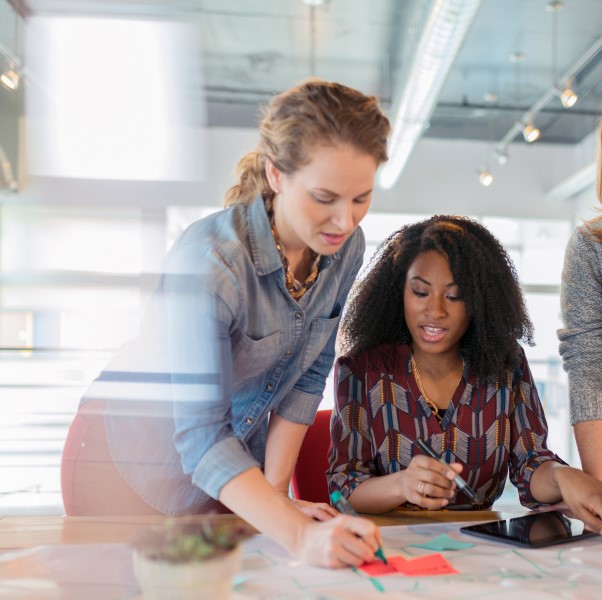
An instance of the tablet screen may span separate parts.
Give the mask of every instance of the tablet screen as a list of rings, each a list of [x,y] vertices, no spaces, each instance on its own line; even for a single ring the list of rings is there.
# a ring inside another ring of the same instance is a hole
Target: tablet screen
[[[557,510],[548,512],[536,513],[526,516],[459,528],[461,532],[490,539],[527,547],[541,547],[563,543],[567,543],[598,535],[597,533],[585,530],[583,521],[569,518]]]

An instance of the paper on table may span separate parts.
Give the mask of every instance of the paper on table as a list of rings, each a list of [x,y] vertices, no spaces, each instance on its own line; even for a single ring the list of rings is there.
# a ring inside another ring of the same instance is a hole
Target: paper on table
[[[420,576],[429,576],[458,573],[446,559],[441,554],[437,553],[409,560],[401,556],[388,557],[388,564],[386,565],[380,561],[376,561],[362,565],[360,568],[363,572],[371,576],[379,576],[400,573],[407,576],[419,577]]]
[[[430,576],[448,574],[457,574],[458,572],[441,554],[437,553],[410,560],[407,560],[403,566],[402,572],[406,575],[411,576]]]
[[[458,550],[470,548],[474,546],[474,543],[461,542],[450,537],[445,534],[441,534],[427,542],[411,544],[409,546],[439,551],[450,550]]]

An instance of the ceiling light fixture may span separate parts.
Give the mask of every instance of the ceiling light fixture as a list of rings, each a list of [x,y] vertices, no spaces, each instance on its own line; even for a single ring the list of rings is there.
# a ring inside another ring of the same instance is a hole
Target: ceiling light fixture
[[[508,154],[507,149],[503,148],[505,149],[496,148],[493,152],[493,156],[497,162],[500,166],[504,166],[507,163],[508,159]]]
[[[478,174],[479,183],[484,187],[489,187],[493,182],[494,177],[486,166]]]
[[[539,129],[534,126],[530,121],[524,126],[522,131],[524,139],[527,143],[532,143],[539,139],[541,133]]]
[[[490,170],[490,162],[487,157],[483,166],[478,173],[478,179],[480,184],[484,187],[489,187],[493,182],[494,178]],[[487,119],[487,146],[490,147],[493,141],[494,129],[494,122],[495,114],[493,110],[486,115]],[[494,92],[488,92],[484,97],[487,104],[492,105],[498,103],[498,95]],[[490,150],[487,151],[491,154]]]
[[[15,63],[12,60],[0,76],[0,82],[8,89],[12,91],[16,90],[19,86],[21,76],[19,71]]]
[[[309,6],[315,7],[324,5],[326,2],[326,0],[303,0],[304,3]]]
[[[564,8],[564,3],[560,0],[554,0],[546,3],[546,11],[552,12],[552,58],[551,62],[552,80],[552,86],[556,88],[562,105],[565,109],[569,109],[574,106],[578,99],[578,95],[572,90],[572,77],[569,78],[563,86],[558,83],[557,75],[558,35],[558,11]]]
[[[575,105],[578,99],[578,95],[572,89],[569,83],[565,88],[560,94],[560,99],[563,107],[568,109]]]
[[[4,57],[7,64],[6,66],[0,75],[0,81],[5,88],[12,91],[17,90],[21,79],[21,65],[20,61],[17,57],[19,54],[19,16],[15,11],[14,30],[14,52],[12,52],[0,44],[0,52]]]
[[[564,8],[564,2],[561,0],[552,0],[546,4],[545,10],[548,12],[554,12],[562,8]]]
[[[542,96],[518,119],[496,145],[496,149],[503,149],[507,147],[524,128],[524,123],[532,121],[535,115],[555,97],[558,95],[557,87],[553,86],[544,92]],[[562,81],[570,80],[572,76],[574,77],[594,59],[595,59],[602,50],[602,37],[600,37],[574,62],[560,79]]]
[[[405,83],[399,99],[391,137],[389,161],[383,166],[379,179],[380,186],[388,190],[393,186],[405,166],[435,107],[440,90],[445,80],[477,12],[482,0],[438,0],[432,5],[405,78]]]

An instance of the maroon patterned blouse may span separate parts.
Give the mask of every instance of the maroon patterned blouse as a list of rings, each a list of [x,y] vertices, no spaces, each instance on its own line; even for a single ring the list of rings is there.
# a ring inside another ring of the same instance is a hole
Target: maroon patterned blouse
[[[532,508],[540,504],[531,496],[529,483],[532,474],[539,465],[550,459],[566,464],[546,447],[547,426],[542,406],[524,352],[522,366],[512,373],[507,371],[506,379],[489,385],[477,385],[475,376],[469,376],[467,367],[440,424],[421,395],[410,367],[411,349],[405,345],[383,345],[364,352],[352,359],[340,358],[336,365],[336,402],[331,423],[331,444],[327,476],[330,491],[339,490],[348,497],[358,484],[371,477],[390,474],[405,469],[420,450],[414,443],[418,435],[449,462],[460,462],[464,468],[461,475],[477,494],[478,500],[472,504],[460,491],[447,507],[453,509],[488,509],[502,494],[508,473],[513,484],[517,487],[521,503]],[[398,365],[393,371],[385,365]]]

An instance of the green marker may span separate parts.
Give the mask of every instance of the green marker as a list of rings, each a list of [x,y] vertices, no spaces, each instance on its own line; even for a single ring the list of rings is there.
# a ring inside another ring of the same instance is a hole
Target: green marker
[[[338,491],[333,491],[330,495],[331,500],[333,504],[341,513],[353,516],[359,516],[356,512],[345,497]],[[383,563],[388,565],[388,562],[380,545],[375,553],[375,554]]]

